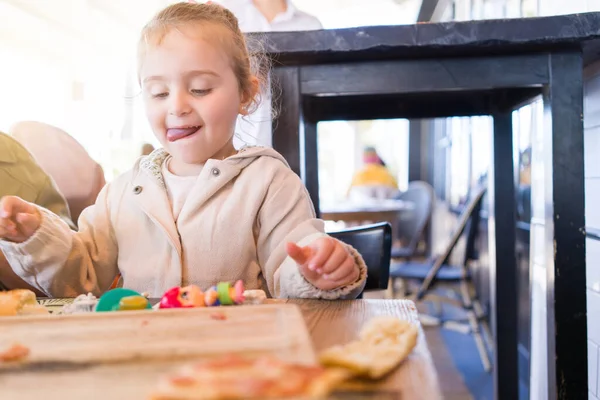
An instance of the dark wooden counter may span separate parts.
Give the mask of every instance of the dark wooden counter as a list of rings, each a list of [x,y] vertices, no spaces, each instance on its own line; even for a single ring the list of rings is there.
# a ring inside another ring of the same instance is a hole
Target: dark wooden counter
[[[491,115],[494,119],[493,162],[489,177],[489,198],[491,251],[492,301],[495,341],[495,394],[498,399],[518,399],[518,313],[515,198],[513,156],[512,111],[542,94],[547,116],[545,130],[533,140],[533,169],[542,172],[532,183],[532,225],[542,238],[543,246],[537,249],[547,269],[547,338],[549,358],[548,375],[549,399],[571,399],[587,397],[587,344],[583,150],[583,67],[600,59],[600,13],[583,14],[529,19],[496,20],[300,32],[261,34],[268,52],[274,59],[273,80],[280,92],[275,98],[281,114],[274,122],[273,144],[303,179],[318,211],[317,122],[326,120],[343,119],[353,120],[383,118],[426,118],[469,115]]]

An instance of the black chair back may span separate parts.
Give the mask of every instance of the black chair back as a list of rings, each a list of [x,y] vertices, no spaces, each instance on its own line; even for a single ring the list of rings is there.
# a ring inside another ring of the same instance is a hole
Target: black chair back
[[[434,199],[434,190],[428,183],[420,181],[415,181],[410,183],[408,189],[397,197],[399,200],[403,200],[413,204],[414,208],[409,211],[400,213],[397,225],[397,232],[394,232],[394,236],[403,242],[403,248],[410,249],[412,254],[416,252],[419,243],[423,238],[424,232],[427,225],[430,222],[433,211]]]
[[[466,244],[464,265],[466,266],[470,260],[477,258],[476,247],[476,240],[479,232],[480,218],[482,203],[486,188],[478,188],[465,207],[459,218],[458,225],[443,253],[436,258],[417,294],[417,299],[421,300],[432,285],[434,284],[436,276],[442,266],[448,264],[453,251],[462,235],[466,232],[467,237]]]
[[[518,188],[517,193],[517,212],[518,220],[525,222],[529,224],[531,220],[531,185],[523,185]]]
[[[355,248],[362,256],[367,266],[368,273],[365,290],[382,290],[388,287],[391,254],[392,236],[391,224],[385,222],[361,226],[335,232],[328,232],[329,235]]]

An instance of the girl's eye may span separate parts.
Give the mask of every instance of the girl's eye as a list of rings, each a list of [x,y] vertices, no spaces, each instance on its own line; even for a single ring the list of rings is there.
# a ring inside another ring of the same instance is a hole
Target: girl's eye
[[[213,89],[192,89],[191,91],[194,95],[198,95],[200,96],[209,94],[212,90]]]
[[[151,94],[151,97],[154,98],[164,98],[168,96],[168,93],[164,92],[161,93]]]

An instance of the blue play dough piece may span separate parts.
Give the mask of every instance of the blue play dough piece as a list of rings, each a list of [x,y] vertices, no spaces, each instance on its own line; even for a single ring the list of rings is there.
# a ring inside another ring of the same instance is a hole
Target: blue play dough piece
[[[210,306],[220,306],[220,300],[218,295],[217,286],[213,286],[208,290],[213,290],[217,295],[215,301],[215,303]]]

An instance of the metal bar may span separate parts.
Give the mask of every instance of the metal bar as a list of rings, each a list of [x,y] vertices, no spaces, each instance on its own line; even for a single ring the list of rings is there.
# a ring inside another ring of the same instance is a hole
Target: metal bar
[[[300,74],[301,92],[305,95],[334,96],[345,95],[418,93],[475,90],[541,86],[549,81],[547,58],[545,54],[468,58],[449,58],[358,62],[303,66]]]
[[[494,341],[494,390],[496,399],[518,399],[518,302],[517,283],[518,273],[516,259],[516,217],[513,154],[512,112],[505,112],[494,115],[493,163],[490,167],[488,200],[489,208],[488,226],[490,230],[489,235],[489,251],[492,306]]]
[[[281,67],[273,69],[272,78],[281,92],[278,96],[274,96],[274,107],[278,111],[277,118],[274,118],[272,128],[273,136],[272,140],[273,148],[283,155],[294,172],[301,176],[301,146],[300,142],[301,118],[301,107],[299,81],[299,72],[297,67]]]
[[[567,52],[549,55],[550,82],[544,92],[545,125],[542,136],[544,151],[544,179],[543,204],[536,204],[544,207],[546,285],[548,377],[548,400],[588,398],[587,351],[586,278],[584,164],[583,107],[583,61],[581,52]],[[537,190],[532,197],[541,193]]]

